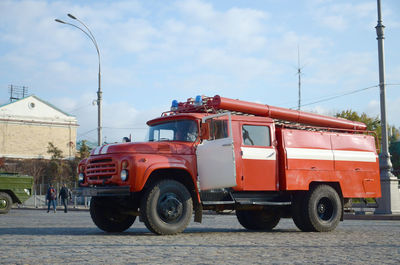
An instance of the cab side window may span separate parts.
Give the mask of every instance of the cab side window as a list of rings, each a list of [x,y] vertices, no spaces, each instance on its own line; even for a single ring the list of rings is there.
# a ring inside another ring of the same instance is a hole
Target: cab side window
[[[243,145],[254,146],[271,146],[270,133],[270,128],[267,126],[244,125],[243,125],[242,128],[242,137]]]
[[[210,124],[210,136],[211,140],[214,140],[228,137],[228,124],[226,120],[210,119],[206,121],[206,122]]]

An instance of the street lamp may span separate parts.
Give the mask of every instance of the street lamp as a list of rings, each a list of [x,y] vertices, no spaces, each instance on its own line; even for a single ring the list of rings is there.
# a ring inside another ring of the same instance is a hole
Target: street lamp
[[[101,103],[102,99],[101,82],[101,65],[100,54],[97,42],[94,36],[88,27],[80,20],[71,14],[68,14],[68,17],[77,21],[84,26],[85,30],[78,26],[74,24],[63,21],[59,19],[55,19],[56,22],[69,25],[74,27],[78,29],[84,33],[93,43],[96,49],[98,57],[98,89],[97,94],[98,116],[98,145],[100,146],[102,143],[102,118]]]
[[[384,25],[382,24],[381,1],[377,0],[378,23],[376,29],[378,44],[379,77],[380,93],[381,120],[382,136],[382,142],[380,158],[380,165],[381,183],[382,197],[378,202],[379,206],[374,213],[385,214],[395,214],[400,213],[400,194],[398,188],[397,178],[391,173],[392,167],[389,150],[386,114],[386,99],[385,76],[384,46]]]

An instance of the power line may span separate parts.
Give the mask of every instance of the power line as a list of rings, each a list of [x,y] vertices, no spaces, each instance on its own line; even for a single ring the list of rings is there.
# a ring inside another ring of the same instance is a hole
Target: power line
[[[78,110],[89,107],[90,106],[92,106],[92,104],[89,104],[79,107],[76,108],[68,111],[68,112],[72,113]]]
[[[103,127],[101,128],[110,129],[116,129],[131,130],[131,129],[138,130],[146,130],[149,128],[142,128],[136,127],[128,128],[124,128],[108,127]],[[92,129],[82,133],[80,133],[76,136],[81,137],[82,137],[96,130],[97,130],[97,128],[93,128],[95,129]]]
[[[341,97],[357,93],[363,91],[373,88],[376,88],[380,86],[378,85],[373,85],[375,86],[365,87],[367,88],[358,89],[345,93],[333,96],[326,98],[321,99],[316,101],[305,104],[300,105],[302,106],[306,106],[315,104],[327,101]],[[291,107],[294,108],[296,107]]]
[[[128,128],[130,127],[125,128],[115,127],[103,127],[101,128],[110,129],[114,129],[129,130],[146,130],[149,128],[139,127],[132,127]]]
[[[360,89],[353,90],[342,94],[330,96],[324,97],[320,99],[306,104],[302,104],[301,106],[306,106],[322,102],[327,101],[344,96],[348,95],[353,94],[367,90],[372,88],[379,87],[379,85],[374,85],[376,86],[372,86]],[[391,84],[385,84],[385,86],[400,86],[400,83],[393,83]],[[288,102],[284,103],[279,104],[281,105],[284,105],[290,103]],[[297,107],[292,107],[289,109],[293,109]]]
[[[79,137],[83,136],[93,131],[97,130],[97,128],[93,129],[92,129],[83,133],[78,134]]]

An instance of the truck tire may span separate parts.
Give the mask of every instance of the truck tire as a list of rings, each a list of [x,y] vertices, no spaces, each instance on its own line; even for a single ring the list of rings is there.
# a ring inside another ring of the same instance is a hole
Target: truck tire
[[[136,216],[122,214],[112,198],[98,197],[92,197],[90,204],[90,214],[93,221],[97,227],[104,231],[109,232],[122,232],[129,228],[135,222]]]
[[[270,210],[236,210],[236,215],[239,222],[244,228],[251,230],[261,230],[268,231],[273,229],[279,223],[280,219],[280,215],[278,211]]]
[[[191,196],[187,188],[179,182],[174,180],[164,180],[154,184],[153,186],[146,191],[141,201],[141,205],[140,209],[141,215],[146,226],[153,233],[161,235],[170,235],[182,232],[187,226],[192,215],[193,208],[193,204]]]
[[[1,192],[0,193],[0,214],[4,214],[8,213],[12,205],[12,199],[7,193]]]
[[[304,223],[305,227],[305,231],[318,232],[328,232],[334,230],[337,226],[341,218],[343,205],[339,196],[335,189],[330,186],[326,185],[319,185],[308,193],[305,198],[305,206],[304,211],[305,216]]]
[[[305,211],[305,194],[303,192],[293,195],[292,205],[291,206],[292,214],[292,218],[296,226],[302,231],[307,232],[305,231],[310,231],[310,229],[307,224],[306,220]]]

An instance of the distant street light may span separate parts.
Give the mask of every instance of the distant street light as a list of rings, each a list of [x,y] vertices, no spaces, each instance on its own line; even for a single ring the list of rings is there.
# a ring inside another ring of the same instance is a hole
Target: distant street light
[[[100,54],[96,39],[88,27],[81,21],[77,18],[71,14],[68,14],[68,17],[77,21],[84,26],[87,31],[76,25],[63,21],[59,19],[55,19],[56,22],[69,25],[74,27],[78,29],[84,33],[93,43],[96,49],[98,56],[98,88],[97,94],[98,116],[98,145],[100,146],[102,143],[102,118],[101,103],[102,99],[101,82],[101,73]]]

